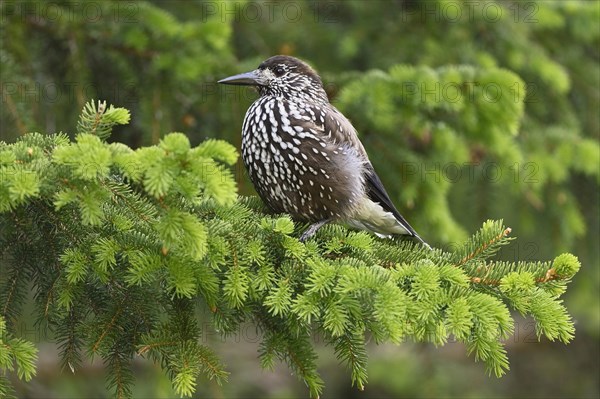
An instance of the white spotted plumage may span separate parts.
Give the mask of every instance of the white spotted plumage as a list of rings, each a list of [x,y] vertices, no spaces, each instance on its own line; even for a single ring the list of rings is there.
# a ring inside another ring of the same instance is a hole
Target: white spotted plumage
[[[380,235],[407,234],[423,241],[394,206],[372,166],[365,150],[350,122],[334,107],[330,104],[319,77],[308,65],[292,57],[274,56],[262,63],[256,71],[224,79],[221,83],[256,85],[261,96],[248,108],[242,127],[242,157],[257,192],[270,208],[277,212],[289,213],[294,219],[314,223],[309,230],[312,235],[321,225],[331,220],[346,223],[354,227],[372,231]]]

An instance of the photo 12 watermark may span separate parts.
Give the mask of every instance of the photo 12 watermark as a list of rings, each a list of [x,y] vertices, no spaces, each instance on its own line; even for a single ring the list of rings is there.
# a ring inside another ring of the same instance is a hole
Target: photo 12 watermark
[[[507,4],[491,1],[467,0],[465,1],[408,1],[403,4],[400,21],[406,23],[416,19],[424,22],[429,21],[449,23],[462,23],[482,21],[486,23],[495,23],[507,19],[515,23],[538,23],[536,16],[539,10],[539,3],[532,1],[515,2]]]
[[[515,103],[522,101],[523,95],[527,93],[525,101],[529,103],[536,102],[536,96],[537,88],[536,84],[530,83],[523,84],[521,81],[515,81],[511,83],[481,82],[477,81],[463,82],[421,82],[407,81],[401,83],[400,93],[400,97],[403,102],[422,104],[434,104],[447,103],[451,104],[460,103],[476,103],[480,101],[487,103],[498,103],[505,100]]]
[[[344,4],[338,1],[309,2],[293,1],[255,1],[251,2],[237,1],[207,1],[199,4],[201,11],[200,22],[206,22],[210,20],[215,20],[224,23],[236,22],[253,23],[271,23],[275,22],[296,23],[314,22],[319,23],[336,23],[340,21],[338,15],[339,11]]]
[[[117,84],[105,82],[100,85],[91,82],[67,81],[28,82],[18,81],[4,81],[0,84],[1,94],[1,102],[4,104],[10,101],[19,104],[45,104],[66,103],[75,105],[79,104],[79,99],[100,98],[110,98],[112,102],[125,106],[133,106],[138,103],[140,99],[138,94],[139,88],[137,83],[124,81]]]
[[[524,162],[516,162],[509,164],[503,164],[495,162],[447,162],[443,163],[437,162],[401,162],[399,169],[400,182],[417,181],[421,182],[430,181],[437,183],[444,181],[451,183],[467,182],[471,184],[479,182],[489,182],[494,183],[506,180],[516,183],[531,184],[539,183],[538,175],[539,171],[539,165],[535,162]]]
[[[129,24],[139,23],[140,14],[140,4],[135,1],[116,1],[112,2],[100,1],[40,1],[25,1],[3,0],[1,4],[1,21],[4,23],[14,19],[35,24],[47,24],[73,22],[93,23],[110,21],[114,23]]]

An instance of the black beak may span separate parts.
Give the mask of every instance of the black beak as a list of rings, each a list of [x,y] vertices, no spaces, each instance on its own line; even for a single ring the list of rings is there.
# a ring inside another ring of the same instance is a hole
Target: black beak
[[[263,78],[256,71],[248,72],[236,75],[219,80],[218,83],[222,84],[237,85],[251,85],[256,86],[261,85],[265,85]]]

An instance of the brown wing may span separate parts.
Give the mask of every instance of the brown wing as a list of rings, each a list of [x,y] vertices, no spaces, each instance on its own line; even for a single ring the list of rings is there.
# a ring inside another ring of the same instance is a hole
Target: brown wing
[[[352,125],[344,115],[331,105],[330,111],[325,119],[323,130],[325,134],[330,135],[332,140],[341,145],[349,145],[358,150],[364,157],[365,179],[366,191],[369,198],[373,201],[381,205],[385,211],[392,213],[400,225],[413,236],[421,239],[412,227],[394,206],[378,175],[375,171],[362,144],[357,135],[356,131]]]
[[[358,137],[355,129],[346,117],[334,107],[330,105],[327,109],[323,130],[326,135],[337,144],[344,145],[348,145],[358,151],[370,165],[367,153]]]

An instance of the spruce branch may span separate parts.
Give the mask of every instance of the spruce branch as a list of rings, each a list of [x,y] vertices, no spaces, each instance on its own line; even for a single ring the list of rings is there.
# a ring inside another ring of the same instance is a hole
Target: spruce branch
[[[10,388],[6,382],[5,372],[16,370],[19,379],[27,381],[30,381],[35,374],[35,364],[37,360],[37,349],[31,342],[18,338],[14,337],[7,330],[6,322],[3,316],[0,316],[0,380],[4,387],[0,388],[8,394]]]
[[[107,107],[107,102],[98,100],[86,103],[80,115],[77,130],[78,134],[82,134],[87,133],[92,134],[104,140],[110,136],[113,126],[120,124],[127,124],[130,119],[129,111],[123,108],[116,108],[112,106]]]
[[[364,338],[360,332],[350,335],[344,335],[337,338],[334,342],[334,348],[336,356],[347,364],[351,371],[351,376],[352,384],[357,386],[360,391],[364,390],[367,380],[367,355],[365,345]]]
[[[0,276],[1,321],[20,313],[31,280],[40,315],[57,338],[62,364],[74,372],[80,365],[82,348],[88,348],[88,354],[101,356],[106,366],[109,386],[117,396],[130,396],[132,383],[131,360],[136,354],[158,363],[169,377],[178,396],[192,396],[201,375],[222,384],[228,375],[213,348],[199,344],[198,309],[210,309],[207,320],[226,337],[246,322],[253,322],[262,333],[259,356],[262,367],[271,368],[276,358],[284,361],[307,385],[311,396],[319,397],[324,386],[317,370],[317,355],[308,337],[318,331],[332,346],[337,359],[349,367],[353,384],[363,390],[367,381],[366,334],[378,342],[400,343],[407,338],[443,346],[453,334],[493,375],[501,376],[509,367],[503,342],[514,329],[510,308],[534,319],[538,336],[569,343],[574,333],[573,322],[560,298],[580,266],[577,257],[563,253],[550,262],[504,262],[492,260],[497,251],[513,239],[501,221],[488,221],[456,251],[430,250],[409,241],[380,239],[336,225],[324,226],[308,244],[297,240],[301,227],[285,215],[270,215],[256,198],[237,196],[234,178],[228,167],[238,159],[234,148],[225,142],[212,140],[193,148],[183,133],[168,134],[156,145],[133,150],[123,145],[104,141],[114,124],[125,122],[126,113],[100,103],[90,103],[85,107],[74,142],[62,135],[27,134],[12,144],[0,143],[0,224],[0,241],[7,272]],[[31,378],[34,370],[18,376]],[[14,326],[8,324],[7,331],[14,335]],[[5,388],[0,372],[0,390]]]
[[[61,362],[61,370],[67,368],[74,374],[81,364],[81,349],[83,345],[83,339],[79,335],[78,331],[81,321],[80,319],[74,310],[69,310],[67,316],[62,318],[56,325],[54,329],[58,337],[57,342],[60,350]]]
[[[486,233],[486,227],[493,223],[492,221],[488,221],[480,231],[470,240],[465,243],[462,251],[467,253],[456,264],[457,267],[461,267],[470,261],[481,256],[485,256],[488,257],[497,251],[498,247],[507,243],[505,239],[512,231],[510,227],[507,227],[498,234],[489,238]],[[495,223],[502,223],[500,220]]]
[[[3,298],[4,306],[2,310],[2,317],[5,318],[9,315],[9,311],[15,309],[14,302],[15,293],[20,287],[18,283],[20,276],[24,272],[21,268],[20,270],[16,270],[12,277],[9,278],[6,287],[6,292],[3,288]]]
[[[98,351],[100,345],[104,339],[111,329],[115,326],[117,319],[121,314],[123,310],[123,306],[119,306],[111,320],[109,321],[103,329],[102,332],[98,338],[93,344],[91,348],[91,353],[94,354]]]
[[[171,340],[167,340],[169,341],[152,342],[154,343],[144,345],[140,347],[137,351],[138,355],[142,355],[146,354],[149,350],[154,350],[165,347],[173,346],[177,344],[177,341]]]

